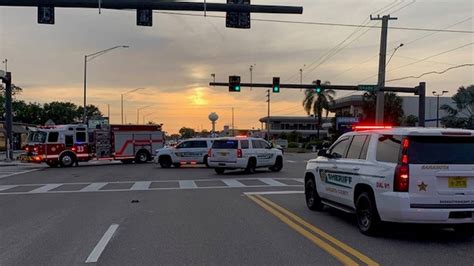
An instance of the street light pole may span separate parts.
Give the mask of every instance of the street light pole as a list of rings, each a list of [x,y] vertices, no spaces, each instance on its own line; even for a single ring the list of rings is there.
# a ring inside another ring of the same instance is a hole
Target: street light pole
[[[123,99],[124,95],[140,90],[145,88],[137,88],[132,90],[131,90],[121,94],[121,124],[124,124],[124,103]]]
[[[154,105],[149,105],[139,108],[137,108],[137,126],[139,123],[139,111],[152,106]]]
[[[251,65],[249,69],[250,71],[250,81],[251,87],[250,85],[250,90],[252,90],[253,78],[253,70],[256,65],[257,64],[252,64],[254,65]]]
[[[439,125],[439,111],[440,105],[439,107],[440,103],[440,96],[442,96],[446,93],[448,93],[448,91],[443,91],[440,93],[435,92],[437,91],[432,91],[433,95],[437,97],[437,113],[436,126],[438,129]]]
[[[111,51],[120,48],[129,48],[129,46],[122,45],[120,46],[116,46],[94,53],[87,55],[84,56],[84,78],[83,85],[84,93],[83,91],[84,96],[83,115],[83,122],[85,125],[87,118],[87,90],[87,63],[92,60]]]

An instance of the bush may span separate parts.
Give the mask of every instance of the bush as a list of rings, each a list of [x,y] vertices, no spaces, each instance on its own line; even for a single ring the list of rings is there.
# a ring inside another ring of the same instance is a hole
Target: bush
[[[294,142],[290,142],[289,144],[288,142],[288,148],[298,148],[299,147],[298,143]]]

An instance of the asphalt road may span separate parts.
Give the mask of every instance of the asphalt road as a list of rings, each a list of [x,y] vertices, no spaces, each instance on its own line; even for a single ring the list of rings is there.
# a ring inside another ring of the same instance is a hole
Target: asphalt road
[[[353,265],[357,264],[406,265],[474,265],[474,236],[461,235],[449,230],[422,226],[390,225],[384,234],[376,238],[363,236],[358,232],[353,217],[330,209],[323,212],[310,212],[304,204],[301,179],[303,175],[306,160],[314,156],[309,154],[287,154],[285,160],[285,168],[279,173],[262,170],[252,176],[233,171],[219,176],[213,170],[200,167],[185,167],[181,169],[162,169],[153,164],[137,165],[114,164],[97,166],[83,165],[68,169],[41,168],[34,171],[19,169],[17,173],[0,177],[0,265],[79,265],[83,264],[118,265],[168,265],[185,264],[218,265]]]

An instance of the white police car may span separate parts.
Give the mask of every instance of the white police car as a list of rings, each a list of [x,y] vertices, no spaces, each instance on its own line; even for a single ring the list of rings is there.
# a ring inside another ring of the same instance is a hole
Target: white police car
[[[361,232],[369,235],[377,233],[382,222],[424,223],[449,225],[460,231],[472,232],[474,228],[474,131],[470,130],[426,128],[400,128],[380,127],[368,130],[365,126],[365,131],[357,131],[344,134],[327,150],[320,151],[317,158],[308,162],[305,175],[305,197],[308,208],[312,210],[322,210],[325,205],[356,214],[358,226]]]
[[[174,147],[165,147],[165,148],[156,150],[155,162],[159,164],[163,168],[168,168],[172,166],[179,167],[185,164],[205,164],[207,167],[208,161],[208,151],[212,144],[212,139],[208,138],[197,138],[193,139],[183,140]]]
[[[263,139],[247,137],[233,137],[231,138],[220,138],[214,140],[212,147],[209,151],[209,159],[208,163],[210,167],[213,167],[218,174],[223,174],[226,169],[244,169],[248,173],[254,173],[257,168],[261,168],[268,167],[271,171],[278,172],[283,168],[283,158],[282,151],[273,147],[274,146]]]

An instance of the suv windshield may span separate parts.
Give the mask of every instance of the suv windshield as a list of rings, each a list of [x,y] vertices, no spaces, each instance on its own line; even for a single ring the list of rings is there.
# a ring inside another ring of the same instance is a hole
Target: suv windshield
[[[414,136],[409,138],[410,142],[408,152],[408,156],[410,163],[417,164],[474,164],[474,137],[439,137],[437,136],[429,137]]]
[[[214,149],[237,149],[238,147],[238,141],[236,140],[215,140],[212,147]]]
[[[33,131],[29,133],[28,138],[28,142],[40,143],[44,143],[45,142],[47,133],[42,131]]]

